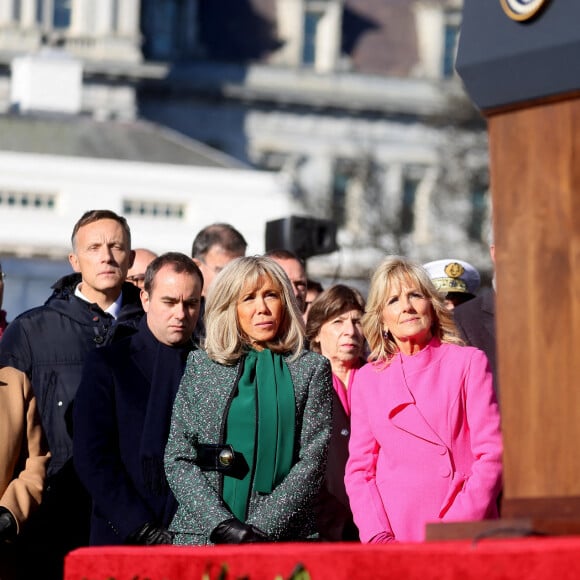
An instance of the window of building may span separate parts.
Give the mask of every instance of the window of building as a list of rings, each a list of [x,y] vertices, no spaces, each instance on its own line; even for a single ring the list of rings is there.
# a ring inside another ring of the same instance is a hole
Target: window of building
[[[357,176],[357,169],[355,161],[344,159],[337,159],[335,163],[332,185],[331,214],[331,218],[340,228],[346,225],[346,211],[349,191],[352,185],[352,180]]]
[[[149,217],[160,218],[183,219],[185,212],[185,205],[180,203],[173,203],[157,201],[149,201],[130,199],[125,199],[123,202],[123,213],[127,215]]]
[[[442,66],[442,73],[444,78],[450,78],[454,76],[455,72],[455,64],[457,52],[457,48],[459,36],[461,15],[459,11],[454,11],[445,12],[444,36],[443,41]]]
[[[56,194],[31,192],[0,189],[0,206],[5,207],[23,209],[33,209],[51,210],[55,208],[56,202]]]
[[[468,227],[468,235],[471,240],[480,241],[484,240],[484,227],[486,222],[488,207],[488,188],[486,183],[482,180],[477,180],[472,188],[471,197],[471,215]]]
[[[340,62],[340,55],[342,34],[343,0],[276,0],[277,8],[277,26],[281,45],[275,59],[277,63],[298,67],[302,66],[312,68],[318,72],[333,72]]]
[[[420,182],[420,178],[414,171],[406,175],[403,180],[400,222],[400,232],[403,234],[408,234],[413,232],[415,221],[415,205],[417,189]]]
[[[52,19],[52,24],[55,29],[65,29],[70,27],[71,21],[71,0],[53,0]]]
[[[67,29],[71,26],[72,10],[72,0],[36,0],[36,22],[41,23],[46,29],[59,30]],[[21,4],[17,0],[16,5]]]
[[[111,0],[112,4],[111,10],[112,14],[111,17],[111,28],[114,32],[119,30],[119,12],[120,8],[119,4],[120,0]]]
[[[314,66],[316,62],[317,42],[317,37],[318,29],[322,16],[322,12],[311,10],[304,11],[303,28],[302,64],[308,66]]]
[[[196,12],[193,0],[144,0],[142,4],[141,15],[142,30],[145,43],[143,48],[145,56],[150,59],[167,60],[186,55],[195,50],[195,38],[196,34],[194,29],[197,25],[195,21]]]

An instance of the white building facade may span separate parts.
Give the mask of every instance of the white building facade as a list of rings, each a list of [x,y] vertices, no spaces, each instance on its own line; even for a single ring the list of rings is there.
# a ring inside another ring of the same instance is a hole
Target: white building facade
[[[107,208],[126,217],[131,229],[133,247],[144,247],[159,253],[176,250],[191,256],[191,246],[196,233],[211,222],[228,222],[244,233],[250,254],[264,253],[265,223],[297,212],[279,175],[244,169],[230,169],[99,159],[0,152],[0,255],[7,275],[4,306],[12,317],[16,314],[45,300],[56,277],[72,271],[65,260],[71,250],[70,238],[74,224],[86,210]],[[47,258],[55,263],[53,267],[46,263]],[[44,259],[39,268],[38,259]]]
[[[487,249],[489,210],[487,142],[485,124],[469,102],[452,68],[461,16],[461,0],[250,0],[243,2],[209,0],[0,0],[0,112],[23,111],[22,101],[13,95],[11,73],[15,58],[39,53],[44,46],[66,53],[83,68],[77,114],[127,123],[142,117],[207,144],[283,183],[291,211],[337,221],[341,253],[309,259],[309,273],[314,277],[366,277],[384,253],[403,253],[423,262],[448,256],[468,260],[486,274],[492,270]],[[226,221],[233,199],[215,191],[221,221]],[[204,207],[203,224],[211,222],[212,210]],[[257,216],[270,209],[266,206],[247,209]],[[158,197],[163,200],[166,192],[159,182]]]

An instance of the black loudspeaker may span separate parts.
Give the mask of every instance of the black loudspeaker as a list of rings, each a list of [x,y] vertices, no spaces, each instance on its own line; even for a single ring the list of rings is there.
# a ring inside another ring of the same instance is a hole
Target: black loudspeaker
[[[302,259],[317,255],[330,253],[337,250],[336,235],[337,228],[335,222],[328,220],[307,217],[292,216],[285,218],[266,222],[266,236],[265,243],[266,251],[281,249],[287,250],[292,252]]]

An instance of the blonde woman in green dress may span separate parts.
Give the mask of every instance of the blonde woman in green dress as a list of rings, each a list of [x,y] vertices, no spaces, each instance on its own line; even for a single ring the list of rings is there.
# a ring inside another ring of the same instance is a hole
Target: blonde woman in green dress
[[[286,274],[278,264],[268,257],[255,256],[235,259],[217,277],[207,298],[205,318],[206,332],[205,350],[191,353],[176,399],[165,459],[167,478],[180,506],[170,527],[175,536],[174,543],[186,545],[308,540],[317,536],[312,505],[323,479],[331,425],[332,383],[330,364],[327,359],[304,348],[303,321]]]

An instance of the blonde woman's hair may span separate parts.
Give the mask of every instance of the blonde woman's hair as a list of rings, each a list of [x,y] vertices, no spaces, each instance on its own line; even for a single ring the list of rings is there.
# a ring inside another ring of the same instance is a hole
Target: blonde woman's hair
[[[443,299],[433,284],[428,273],[421,265],[403,257],[395,256],[388,256],[379,266],[373,275],[371,280],[365,313],[362,318],[362,327],[370,349],[369,361],[384,361],[386,365],[399,350],[394,338],[390,332],[384,334],[382,316],[384,307],[394,285],[399,285],[409,281],[417,286],[422,293],[431,303],[433,314],[433,323],[431,329],[433,336],[439,338],[441,342],[464,345],[464,342],[457,331],[452,314],[446,307]]]
[[[219,363],[229,365],[235,364],[243,354],[251,348],[249,339],[241,330],[237,314],[237,305],[244,289],[248,287],[258,287],[264,279],[270,279],[281,295],[284,313],[277,337],[265,346],[274,352],[291,354],[291,358],[296,358],[304,348],[304,322],[288,278],[282,267],[269,257],[261,256],[239,257],[229,263],[217,276],[211,286],[207,298],[205,312],[206,337],[204,347],[209,357]]]

